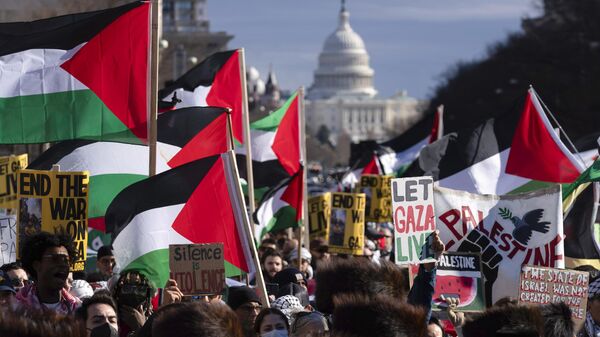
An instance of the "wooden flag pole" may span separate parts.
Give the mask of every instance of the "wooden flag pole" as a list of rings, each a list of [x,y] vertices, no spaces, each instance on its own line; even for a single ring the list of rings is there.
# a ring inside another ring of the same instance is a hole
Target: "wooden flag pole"
[[[158,97],[158,74],[159,52],[159,42],[162,23],[162,0],[152,0],[151,7],[151,30],[150,71],[150,98],[149,105],[150,111],[148,123],[149,164],[149,176],[154,176],[156,173],[156,157],[157,127]]]
[[[233,129],[232,118],[231,114],[233,110],[229,108],[225,108],[227,112],[227,149],[228,151],[232,151],[234,147],[234,142]]]
[[[245,56],[245,52],[243,48],[239,48],[239,54],[240,72],[242,96],[242,118],[244,137],[244,144],[246,155],[247,188],[248,194],[248,202],[251,225],[253,232],[255,228],[253,219],[253,215],[255,211],[255,201],[253,177],[252,155],[251,146],[251,138],[250,131],[248,99],[246,75]],[[260,241],[263,238],[256,238]]]
[[[304,247],[310,251],[309,221],[308,212],[308,201],[307,176],[308,172],[307,163],[308,163],[306,149],[306,130],[305,107],[305,90],[303,86],[299,90],[299,107],[300,129],[300,139],[301,159],[301,163],[303,166],[303,192],[302,215],[302,219],[303,237],[305,241]]]

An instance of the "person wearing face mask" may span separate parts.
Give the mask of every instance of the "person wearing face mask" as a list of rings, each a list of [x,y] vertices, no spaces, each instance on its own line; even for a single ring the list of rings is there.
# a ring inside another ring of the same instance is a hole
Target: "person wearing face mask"
[[[264,308],[259,314],[256,319],[255,324],[255,331],[257,337],[289,337],[289,324],[287,318],[284,313],[277,309],[273,308]]]
[[[76,312],[76,316],[85,326],[87,333],[86,337],[118,337],[117,307],[115,302],[107,291],[100,291],[91,297],[84,300],[81,306]]]
[[[143,326],[147,319],[152,313],[151,299],[154,293],[154,289],[150,284],[148,280],[143,274],[138,271],[132,270],[122,272],[120,277],[115,286],[113,292],[113,297],[117,303],[117,307],[119,331],[119,336],[124,337],[128,336],[130,333],[138,330]]]

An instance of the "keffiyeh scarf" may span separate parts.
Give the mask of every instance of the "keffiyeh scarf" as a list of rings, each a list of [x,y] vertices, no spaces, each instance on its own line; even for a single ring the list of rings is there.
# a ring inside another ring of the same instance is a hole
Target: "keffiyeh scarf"
[[[19,291],[16,295],[16,300],[18,304],[23,306],[23,307],[36,309],[41,310],[50,310],[39,301],[35,285],[31,284],[26,286]],[[68,315],[74,312],[78,308],[80,304],[80,300],[68,293],[65,289],[61,289],[60,294],[59,306],[55,311],[61,314]]]

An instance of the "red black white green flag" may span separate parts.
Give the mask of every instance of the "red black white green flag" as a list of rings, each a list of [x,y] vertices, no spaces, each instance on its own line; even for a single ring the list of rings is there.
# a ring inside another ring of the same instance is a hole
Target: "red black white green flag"
[[[131,269],[143,270],[157,284],[164,284],[169,274],[169,244],[207,243],[224,242],[224,257],[226,261],[226,274],[233,275],[241,270],[245,272],[254,272],[248,237],[244,228],[247,224],[244,219],[246,210],[241,194],[236,191],[238,182],[236,178],[235,161],[232,151],[220,155],[212,156],[185,164],[129,186],[116,196],[108,208],[106,215],[107,230],[113,233],[113,245],[116,255],[117,262],[124,270]]]
[[[70,139],[89,139],[117,141],[131,143],[143,143],[147,140],[149,52],[149,18],[150,4],[146,2],[136,2],[123,6],[99,11],[67,15],[29,22],[0,23],[0,130],[0,143],[9,144],[51,142]]]

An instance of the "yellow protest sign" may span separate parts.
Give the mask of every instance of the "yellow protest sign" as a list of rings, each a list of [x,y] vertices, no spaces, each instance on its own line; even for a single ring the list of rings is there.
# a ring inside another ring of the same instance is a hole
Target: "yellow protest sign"
[[[23,241],[26,237],[42,231],[53,233],[63,231],[69,234],[73,239],[77,253],[77,259],[71,267],[72,271],[83,270],[86,257],[88,217],[88,187],[89,175],[88,171],[78,172],[68,172],[29,170],[20,170],[17,175],[19,208],[17,220],[17,230],[18,244]]]
[[[331,193],[332,202],[330,224],[328,239],[329,251],[335,253],[359,255],[363,255],[364,237],[365,204],[366,200],[365,194],[361,193]]]
[[[311,239],[322,237],[326,238],[328,234],[329,224],[331,213],[331,193],[329,192],[322,195],[312,197],[308,199],[309,227],[309,235]]]
[[[4,156],[0,157],[0,208],[2,209],[17,208],[17,176],[16,174],[17,170],[25,168],[28,164],[28,154],[18,155]]]
[[[365,218],[368,222],[392,222],[391,209],[391,188],[390,188],[392,176],[370,175],[362,175],[359,183],[355,188],[355,192],[359,193],[363,193],[366,195]]]

